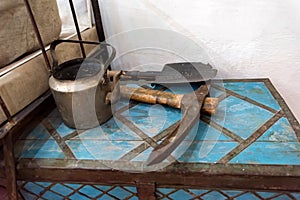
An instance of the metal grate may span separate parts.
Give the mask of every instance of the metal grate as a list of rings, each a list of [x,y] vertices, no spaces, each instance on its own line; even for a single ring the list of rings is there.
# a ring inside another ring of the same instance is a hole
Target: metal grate
[[[107,200],[112,199],[123,199],[132,200],[137,199],[137,192],[136,187],[132,186],[115,186],[97,185],[66,183],[60,183],[38,182],[18,182],[19,190],[21,194],[25,200],[42,199],[40,200],[71,199],[78,199],[82,200],[89,199],[103,199]]]
[[[177,199],[199,199],[208,200],[212,199],[223,200],[227,199],[246,200],[257,200],[270,199],[270,200],[274,199],[295,200],[300,198],[300,193],[278,192],[279,191],[274,192],[256,191],[251,191],[229,190],[214,190],[196,189],[162,188],[157,188],[156,193],[158,199],[170,200]]]
[[[38,182],[18,182],[20,193],[25,200],[33,200],[38,199],[42,200],[69,199],[73,200],[78,199],[82,200],[97,199],[102,200],[118,199],[133,200],[138,199],[136,186],[124,186],[116,185],[112,186],[104,185],[77,184],[73,183],[60,183]],[[261,200],[265,199],[274,200],[282,199],[287,200],[295,200],[300,198],[300,193],[296,193],[276,191],[252,191],[230,190],[217,190],[201,189],[179,188],[157,188],[156,193],[157,199],[172,200],[181,199],[179,200],[193,199],[206,200],[215,199],[220,200],[224,199],[249,200]]]

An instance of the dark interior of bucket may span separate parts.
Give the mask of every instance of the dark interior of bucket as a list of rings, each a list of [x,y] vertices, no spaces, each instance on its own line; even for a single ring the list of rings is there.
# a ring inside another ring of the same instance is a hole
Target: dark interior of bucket
[[[57,69],[56,68],[53,74],[53,77],[59,80],[73,80],[85,78],[94,76],[98,74],[100,72],[101,68],[101,64],[97,61],[93,60],[78,58],[79,59],[75,59],[68,61],[67,61],[59,65]]]

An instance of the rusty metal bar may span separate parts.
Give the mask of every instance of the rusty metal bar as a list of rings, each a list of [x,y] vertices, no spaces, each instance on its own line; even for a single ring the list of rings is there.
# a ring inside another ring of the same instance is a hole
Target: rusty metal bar
[[[72,0],[69,0],[69,2],[73,18],[77,34],[79,42],[80,41],[82,41],[82,39],[80,31],[78,22],[77,18],[76,13],[73,2]],[[85,50],[84,47],[82,43],[80,43],[80,47],[83,58],[87,57],[86,56]]]
[[[13,145],[12,138],[12,134],[8,134],[3,140],[2,142],[3,144],[3,149],[5,164],[5,171],[6,175],[7,187],[9,198],[9,199],[13,200],[17,200],[18,192],[17,193],[16,176],[16,171],[15,162]]]
[[[12,123],[14,123],[14,121],[8,109],[1,96],[0,97],[0,105],[4,112],[6,117],[7,117],[7,120]]]
[[[7,134],[11,134],[17,132],[16,129],[20,127],[28,126],[27,123],[29,123],[37,113],[39,111],[41,111],[41,105],[45,106],[47,103],[47,108],[53,109],[55,104],[54,105],[54,101],[51,97],[51,93],[49,90],[46,92],[41,96],[22,110],[22,111],[16,114],[13,118],[14,123],[7,123],[0,127],[0,139],[3,139]]]
[[[100,11],[98,0],[91,0],[93,12],[96,26],[97,33],[99,41],[100,42],[105,40],[104,32],[102,22]]]
[[[102,21],[100,10],[99,4],[98,0],[91,0],[92,7],[93,11],[94,18],[95,20],[95,24],[98,37],[98,41],[101,42],[105,41],[105,37],[104,32]],[[102,54],[103,58],[103,59],[107,59],[109,57],[107,48],[105,48],[106,52],[105,50],[106,53]],[[109,64],[108,69],[111,69],[111,67]]]
[[[32,25],[33,27],[38,40],[40,47],[41,48],[44,59],[49,70],[50,71],[51,71],[51,67],[50,62],[47,55],[40,33],[36,22],[31,8],[29,3],[28,0],[24,0],[25,5],[27,10],[32,23]]]

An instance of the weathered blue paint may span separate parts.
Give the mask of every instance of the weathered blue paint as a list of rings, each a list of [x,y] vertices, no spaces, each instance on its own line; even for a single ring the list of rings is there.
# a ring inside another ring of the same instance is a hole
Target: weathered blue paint
[[[65,186],[61,184],[55,184],[51,189],[51,190],[56,192],[57,193],[61,194],[62,196],[66,196],[72,193],[73,191],[72,189]]]
[[[85,186],[78,191],[80,192],[87,195],[88,196],[92,198],[96,198],[97,196],[101,194],[101,193],[102,192],[97,189],[89,185],[87,185]]]
[[[179,190],[169,195],[169,197],[171,197],[173,199],[189,199],[193,198],[193,196],[187,192],[183,190]]]
[[[226,102],[220,105],[220,110],[225,112],[224,118],[218,119],[213,119],[217,123],[221,125],[234,133],[235,133],[244,139],[248,138],[256,130],[261,126],[274,115],[270,112],[264,109],[252,104],[248,102],[232,96],[231,96],[222,101]]]
[[[202,121],[200,121],[199,124],[196,137],[195,136],[194,140],[209,141],[233,141],[233,139],[227,136],[221,132],[217,130],[211,126]],[[185,140],[188,140],[188,136],[187,139]]]
[[[79,135],[71,139],[71,140],[75,139],[86,140],[97,140],[122,141],[141,140],[141,138],[139,137],[131,130],[126,126],[120,122],[116,119],[112,118],[106,123],[102,126],[101,126],[91,129],[85,131]]]
[[[144,151],[134,158],[132,161],[139,161],[143,162],[147,161],[148,157],[153,149],[154,148],[150,147]],[[165,159],[163,162],[167,162]]]
[[[60,149],[55,140],[51,139],[47,140],[19,140],[16,144],[16,154],[18,157],[27,158],[65,158],[65,157],[62,150]]]
[[[237,82],[239,83],[233,82],[234,83],[227,82],[229,83],[224,83],[224,87],[232,91],[241,95],[249,98],[258,102],[262,104],[270,107],[276,110],[277,110],[281,109],[278,103],[265,85],[264,82]]]
[[[257,192],[257,195],[258,193],[261,197],[266,198],[270,198],[275,195],[277,194],[274,192]]]
[[[94,160],[92,159],[101,160],[117,160],[123,156],[125,154],[139,145],[142,144],[142,141],[111,141],[97,140],[91,139],[93,140],[70,140],[66,142],[67,144],[72,150],[74,154],[77,159],[85,159]]]
[[[253,193],[248,193],[250,192],[243,194],[235,198],[237,200],[257,200],[255,199],[259,200],[258,196],[257,198]]]
[[[255,142],[233,159],[232,158],[231,163],[250,164],[269,164],[296,165],[300,165],[300,144],[297,139],[295,133],[286,118],[281,118],[270,128]]]
[[[178,160],[181,162],[190,162],[211,163],[215,163],[229,152],[235,147],[237,146],[237,142],[225,141],[194,141],[187,150]],[[176,156],[177,152],[182,152],[180,146],[171,154]],[[183,146],[188,142],[184,141],[182,146]]]
[[[280,119],[270,128],[259,138],[258,137],[258,142],[262,142],[263,141],[276,143],[277,142],[298,142],[296,135],[290,124],[286,118],[284,117],[283,117]]]
[[[143,104],[138,104],[138,105],[123,112],[122,115],[135,124],[135,126],[142,130],[144,133],[151,137],[153,137],[162,131],[181,119],[181,110],[164,106],[159,105]]]
[[[231,163],[248,164],[260,164],[293,165],[300,165],[300,146],[298,142],[255,142],[234,158],[229,162]]]

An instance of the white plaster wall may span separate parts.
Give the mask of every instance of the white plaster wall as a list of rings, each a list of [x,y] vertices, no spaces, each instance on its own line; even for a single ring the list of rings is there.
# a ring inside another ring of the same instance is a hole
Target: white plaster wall
[[[76,33],[74,22],[73,17],[72,19],[72,14],[70,6],[69,1],[63,0],[56,0],[58,5],[59,12],[62,22],[61,37],[69,36],[70,35]],[[73,3],[75,10],[78,22],[81,30],[83,30],[87,28],[92,26],[91,23],[91,18],[89,10],[90,4],[90,0],[73,0]]]
[[[105,28],[105,33],[109,40],[117,49],[120,57],[113,65],[117,68],[134,68],[145,69],[150,67],[157,69],[164,63],[173,61],[190,60],[197,60],[213,64],[219,71],[219,76],[223,78],[253,78],[268,77],[283,96],[295,115],[300,120],[300,13],[300,0],[294,0],[184,0],[99,0]],[[151,46],[155,48],[145,48]]]

